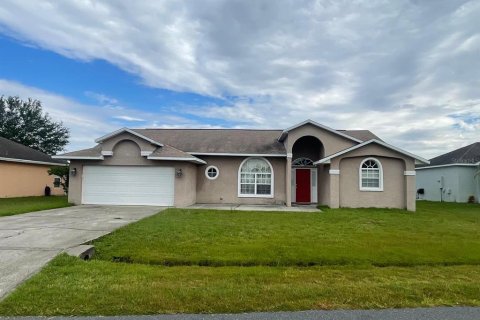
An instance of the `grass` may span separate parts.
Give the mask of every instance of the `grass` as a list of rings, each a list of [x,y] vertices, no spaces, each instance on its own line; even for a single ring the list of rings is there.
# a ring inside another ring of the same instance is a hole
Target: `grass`
[[[480,306],[480,209],[478,205],[420,202],[416,213],[394,210],[368,209],[328,209],[321,213],[243,212],[171,209],[123,228],[94,242],[98,252],[95,259],[87,262],[63,255],[56,258],[44,269],[21,286],[0,303],[0,315],[108,315],[178,313],[215,313],[292,310],[451,306],[463,305]]]
[[[172,209],[121,229],[108,236],[96,241],[97,259],[172,266],[180,265],[227,266],[302,266],[325,265],[366,264],[377,266],[451,265],[480,264],[480,209],[479,205],[443,204],[420,202],[417,214],[400,210],[370,209],[347,209],[327,210],[321,213],[265,212],[250,212]]]
[[[66,196],[52,196],[48,197],[40,196],[33,197],[28,197],[6,198],[0,198],[0,216],[7,216],[19,214],[36,211],[58,208],[70,206]]]
[[[385,268],[349,266],[300,268],[296,267],[195,267],[168,267],[139,264],[119,264],[99,260],[87,262],[72,257],[60,256],[19,290],[10,295],[0,305],[0,314],[15,315],[109,315],[175,313],[216,313],[262,311],[351,308],[422,307],[444,305],[480,305],[480,299],[480,268],[469,266],[431,267],[389,267]]]

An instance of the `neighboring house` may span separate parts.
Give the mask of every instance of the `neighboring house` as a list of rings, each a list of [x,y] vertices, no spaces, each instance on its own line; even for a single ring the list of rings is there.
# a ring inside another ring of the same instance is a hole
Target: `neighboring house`
[[[55,160],[50,156],[34,149],[4,138],[0,137],[0,198],[11,197],[36,196],[44,195],[45,186],[49,186],[53,195],[64,195],[63,188],[57,183],[59,178],[48,175],[48,169],[53,166],[66,166],[65,161]]]
[[[480,163],[480,141],[436,157],[430,160],[430,165],[417,167],[417,194],[418,198],[432,201],[467,202],[471,196],[475,196],[475,202],[479,202],[480,194],[480,177],[479,173]]]
[[[69,200],[77,204],[108,204],[186,206],[196,203],[255,204],[284,204],[289,206],[293,203],[324,204],[333,208],[344,207],[388,207],[415,210],[415,163],[428,163],[428,161],[384,142],[368,130],[335,130],[310,120],[308,120],[284,130],[209,129],[121,129],[99,138],[95,147],[61,155],[55,158],[71,160]]]

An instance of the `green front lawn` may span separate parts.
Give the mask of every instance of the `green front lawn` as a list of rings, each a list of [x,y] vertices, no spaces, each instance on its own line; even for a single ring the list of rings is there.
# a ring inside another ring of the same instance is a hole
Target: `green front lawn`
[[[420,202],[418,212],[414,213],[398,210],[372,209],[347,209],[327,210],[321,213],[283,212],[250,212],[172,209],[119,230],[108,236],[96,241],[97,259],[108,261],[117,260],[131,262],[165,265],[242,266],[264,265],[269,266],[302,266],[325,265],[366,264],[378,266],[398,266],[480,264],[480,209],[479,205],[443,204]]]
[[[0,216],[7,216],[30,212],[51,209],[65,207],[70,206],[70,205],[66,196],[51,196],[47,197],[41,196],[36,196],[34,197],[28,197],[6,198],[0,198]]]
[[[233,312],[355,308],[420,307],[437,306],[480,305],[480,270],[479,266],[421,267],[388,267],[382,268],[365,266],[281,267],[201,267],[197,266],[169,267],[137,264],[112,263],[99,260],[87,262],[72,257],[60,256],[36,276],[0,304],[0,315],[115,315],[171,313],[229,313]]]
[[[98,253],[94,260],[87,262],[65,256],[56,257],[40,274],[33,277],[0,303],[0,315],[108,315],[174,313],[178,312],[203,313],[349,308],[379,308],[433,306],[480,305],[480,209],[478,205],[419,202],[417,213],[394,210],[366,209],[337,209],[314,213],[257,212],[193,210],[171,209],[123,228],[94,242]]]

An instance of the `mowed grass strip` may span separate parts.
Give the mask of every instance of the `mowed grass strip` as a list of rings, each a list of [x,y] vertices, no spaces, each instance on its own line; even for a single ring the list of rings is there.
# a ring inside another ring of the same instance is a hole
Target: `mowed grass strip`
[[[70,206],[70,205],[66,196],[51,196],[47,197],[43,196],[37,196],[33,197],[28,197],[6,198],[0,198],[0,216],[7,216],[30,212],[65,207]]]
[[[171,209],[123,228],[94,242],[97,250],[97,259],[102,260],[174,266],[180,265],[227,266],[300,266],[366,264],[377,266],[395,266],[480,264],[480,206],[476,204],[462,204],[419,202],[417,213],[400,210],[376,209],[338,209],[315,213],[281,212],[255,212]]]
[[[480,306],[480,268],[475,266],[423,267],[391,267],[351,266],[333,267],[329,266],[305,268],[291,267],[224,267],[220,268],[192,266],[188,267],[168,267],[133,264],[120,264],[103,261],[84,261],[63,255],[55,259],[39,274],[29,280],[0,303],[0,315],[41,315],[45,316],[64,315],[115,315],[171,313],[211,313],[322,309],[359,309],[402,307],[454,306]]]

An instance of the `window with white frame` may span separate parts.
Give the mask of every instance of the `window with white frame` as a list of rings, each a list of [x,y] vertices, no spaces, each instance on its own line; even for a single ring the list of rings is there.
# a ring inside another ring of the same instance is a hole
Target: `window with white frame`
[[[239,196],[251,197],[268,197],[273,195],[273,174],[271,165],[266,159],[260,158],[248,158],[242,162],[239,171]]]
[[[383,191],[383,172],[382,167],[380,161],[374,158],[367,158],[361,162],[360,169],[360,175],[359,173],[360,181],[360,190],[365,191]]]
[[[205,176],[210,180],[214,180],[218,177],[219,173],[219,171],[217,167],[215,166],[208,166],[205,171]]]
[[[292,166],[311,166],[313,165],[313,161],[311,159],[302,157],[303,158],[298,158],[293,161],[292,162]]]

